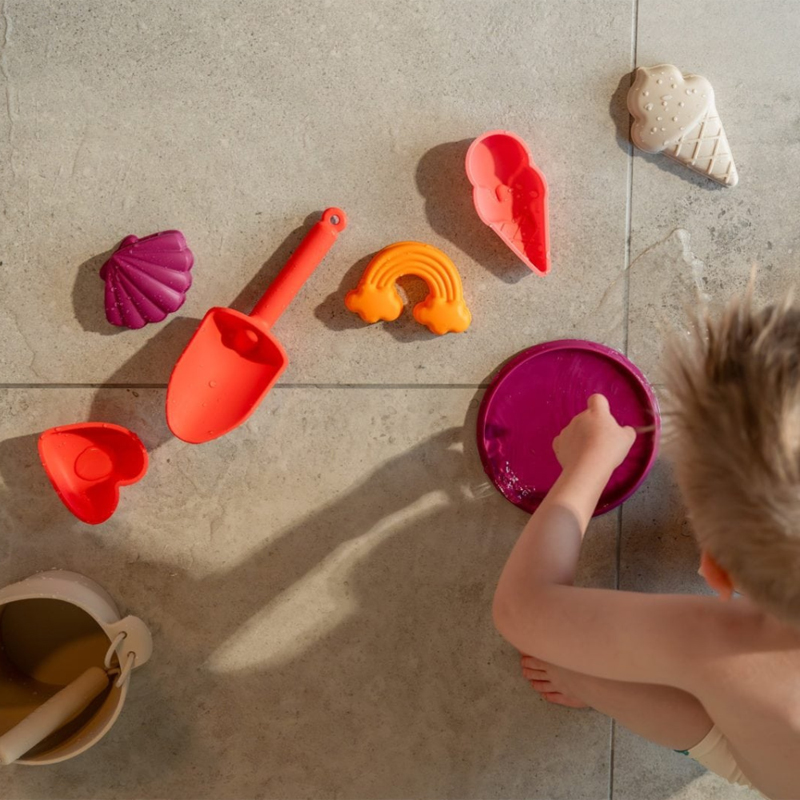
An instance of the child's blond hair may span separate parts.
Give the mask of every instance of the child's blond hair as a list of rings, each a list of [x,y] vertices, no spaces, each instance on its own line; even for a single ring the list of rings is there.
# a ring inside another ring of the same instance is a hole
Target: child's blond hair
[[[756,311],[750,290],[716,315],[705,310],[696,320],[692,345],[674,345],[667,360],[670,395],[668,447],[671,451],[679,484],[699,543],[730,575],[738,588],[767,611],[800,625],[800,308],[789,296],[781,303]]]

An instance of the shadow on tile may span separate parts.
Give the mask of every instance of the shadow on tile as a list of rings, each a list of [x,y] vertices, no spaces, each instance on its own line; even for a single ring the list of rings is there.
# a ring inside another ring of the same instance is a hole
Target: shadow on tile
[[[320,220],[322,214],[321,210],[308,215],[302,224],[288,235],[281,244],[263,264],[258,271],[248,283],[230,303],[230,307],[248,315],[269,286],[314,224]]]
[[[153,385],[166,385],[175,363],[194,333],[200,321],[194,318],[173,316],[160,325],[156,334],[144,342],[141,348],[105,380],[94,396],[88,418],[91,421],[105,421],[121,425],[135,432],[142,440],[148,450],[152,451],[173,437],[166,424],[165,414],[155,418],[146,413],[138,401],[137,385],[141,375],[151,376]],[[110,393],[103,390],[112,387],[125,389],[124,393]]]
[[[167,424],[165,407],[166,389],[163,390],[163,398],[158,414],[153,414],[151,408],[145,407],[139,399],[141,391],[128,387],[124,391],[110,392],[100,389],[94,396],[89,415],[89,421],[103,421],[123,426],[133,431],[140,439],[150,454],[163,444],[174,437]]]
[[[592,716],[572,716],[532,699],[520,727],[508,676],[517,669],[512,654],[500,645],[489,618],[493,589],[521,515],[504,503],[495,519],[510,536],[499,536],[473,520],[488,498],[474,495],[464,460],[475,460],[473,431],[477,404],[473,402],[464,428],[451,428],[423,441],[381,466],[332,502],[312,513],[226,571],[202,577],[179,564],[148,559],[136,550],[135,538],[77,531],[64,568],[80,569],[80,553],[92,547],[98,570],[121,576],[112,590],[134,609],[153,608],[157,596],[158,618],[152,621],[157,655],[134,680],[128,705],[109,739],[85,755],[40,773],[37,797],[63,797],[67,786],[83,793],[90,774],[92,796],[149,799],[324,797],[370,798],[508,796],[509,786],[540,786],[544,798],[563,782],[557,758],[573,752],[576,735],[592,752],[579,754],[586,773],[579,796],[591,796],[586,787],[607,783],[603,727],[591,726]],[[350,612],[329,627],[301,635],[291,653],[255,666],[214,668],[213,654],[257,614],[273,607],[323,562],[370,534],[372,543],[336,578],[334,590]],[[558,740],[548,750],[548,759],[555,759],[552,779],[526,771],[535,736]],[[434,493],[440,500],[398,515]],[[510,762],[518,765],[512,781],[503,776]]]
[[[618,145],[625,153],[629,153],[632,148],[634,158],[653,165],[662,171],[675,176],[691,184],[712,191],[723,191],[727,188],[693,171],[662,154],[653,154],[644,152],[633,146],[630,138],[631,118],[627,105],[627,95],[633,81],[634,73],[628,72],[622,76],[618,85],[610,100],[609,112],[616,129],[616,140]]]
[[[609,108],[609,112],[616,129],[616,140],[620,149],[627,154],[631,147],[630,131],[631,123],[631,117],[627,105],[627,95],[634,78],[634,72],[628,72],[621,77],[617,87],[611,97]]]
[[[16,521],[6,529],[13,530],[19,526],[20,519],[24,520],[24,530],[35,532],[63,512],[63,506],[45,472],[38,455],[38,444],[39,432],[9,439],[0,442],[0,475],[2,479],[0,490],[0,515],[7,513]],[[0,546],[0,557],[11,541],[9,536],[3,536]]]
[[[72,302],[76,319],[85,331],[97,333],[104,335],[113,335],[125,332],[128,329],[110,324],[106,319],[104,301],[105,282],[99,276],[100,269],[115,251],[116,247],[93,257],[84,262],[79,266],[72,294]]]
[[[466,176],[464,164],[467,150],[473,139],[469,139],[437,145],[424,154],[417,167],[416,178],[418,190],[425,200],[425,210],[428,221],[434,230],[506,283],[513,284],[530,274],[529,270],[488,227],[481,222],[472,203],[472,187]],[[454,261],[458,264],[457,256]]]
[[[167,383],[176,360],[183,350],[201,321],[195,318],[180,316],[173,316],[157,326],[156,333],[146,340],[138,350],[102,382],[106,386],[153,384],[158,385]],[[141,375],[145,375],[150,379],[143,383]]]
[[[344,275],[337,290],[328,295],[315,309],[315,316],[331,330],[338,331],[362,328],[366,325],[357,315],[349,311],[345,305],[345,297],[348,292],[356,287],[363,272],[378,251],[366,255],[353,264]]]

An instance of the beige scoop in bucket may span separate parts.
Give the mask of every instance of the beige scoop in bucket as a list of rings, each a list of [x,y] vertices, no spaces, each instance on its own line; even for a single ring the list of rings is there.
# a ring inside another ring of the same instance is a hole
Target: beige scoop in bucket
[[[124,703],[132,671],[147,661],[152,651],[151,637],[144,623],[136,617],[121,618],[114,602],[104,590],[92,581],[75,573],[54,571],[39,574],[0,590],[0,763],[48,764],[66,760],[88,749],[107,732],[116,720]]]

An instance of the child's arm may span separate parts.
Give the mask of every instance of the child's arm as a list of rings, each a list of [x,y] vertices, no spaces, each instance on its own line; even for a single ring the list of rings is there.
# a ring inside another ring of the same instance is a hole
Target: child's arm
[[[494,600],[494,620],[501,634],[522,652],[578,672],[616,680],[661,683],[680,686],[680,668],[692,650],[702,646],[692,631],[711,610],[708,598],[648,595],[604,590],[579,589],[572,586],[583,536],[600,496],[613,470],[623,461],[635,439],[635,431],[617,425],[603,396],[591,396],[588,409],[576,417],[553,444],[564,471],[526,526],[510,556],[499,581]]]

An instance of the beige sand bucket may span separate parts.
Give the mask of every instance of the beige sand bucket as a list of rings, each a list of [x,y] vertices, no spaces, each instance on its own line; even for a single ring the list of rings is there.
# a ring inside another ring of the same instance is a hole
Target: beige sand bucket
[[[38,574],[0,590],[0,764],[15,763],[37,765],[57,763],[84,752],[106,734],[122,711],[132,671],[147,662],[152,652],[151,634],[140,618],[129,616],[122,619],[114,601],[98,584],[74,572],[51,571]]]

